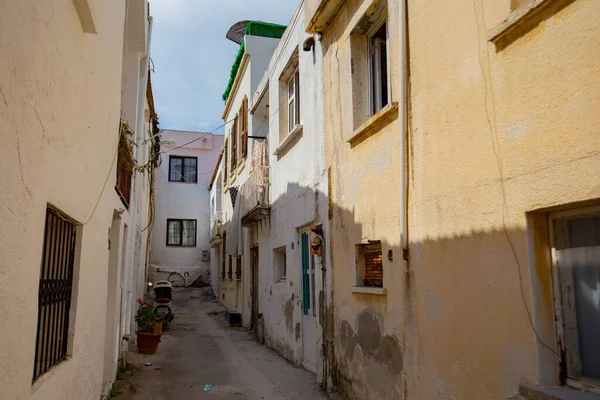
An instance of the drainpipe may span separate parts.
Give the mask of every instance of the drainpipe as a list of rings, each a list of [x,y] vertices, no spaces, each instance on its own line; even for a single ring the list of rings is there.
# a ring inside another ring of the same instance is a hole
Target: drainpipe
[[[400,9],[399,23],[400,51],[400,77],[399,93],[401,97],[399,104],[399,115],[403,138],[400,142],[400,169],[401,183],[400,210],[402,217],[401,226],[403,226],[400,237],[400,246],[402,247],[404,260],[408,263],[409,259],[408,250],[408,187],[409,183],[408,164],[408,148],[407,144],[409,139],[408,122],[407,114],[409,97],[407,88],[409,84],[409,75],[408,26],[408,0],[403,0]]]

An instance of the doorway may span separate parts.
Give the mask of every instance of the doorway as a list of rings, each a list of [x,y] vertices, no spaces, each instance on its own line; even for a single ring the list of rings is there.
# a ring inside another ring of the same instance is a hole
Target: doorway
[[[302,284],[302,303],[303,307],[302,324],[302,338],[303,360],[303,366],[308,370],[312,372],[316,372],[316,361],[317,357],[316,344],[317,339],[315,291],[316,280],[315,268],[316,264],[315,255],[310,253],[310,236],[309,231],[303,231],[301,235]]]
[[[251,282],[251,330],[257,333],[257,326],[259,310],[259,280],[258,273],[259,247],[255,246],[250,249]]]

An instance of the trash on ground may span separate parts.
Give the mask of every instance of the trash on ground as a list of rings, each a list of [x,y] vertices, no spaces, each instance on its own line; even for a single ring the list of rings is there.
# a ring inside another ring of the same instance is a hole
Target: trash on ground
[[[143,365],[148,366],[152,366],[152,364],[153,363],[147,362]]]
[[[206,384],[204,390],[206,391],[210,391],[211,387],[211,386],[210,384]]]

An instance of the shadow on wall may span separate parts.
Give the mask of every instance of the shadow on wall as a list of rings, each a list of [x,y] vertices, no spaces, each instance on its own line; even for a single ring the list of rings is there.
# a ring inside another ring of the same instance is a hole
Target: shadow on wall
[[[347,265],[348,251],[354,253],[353,245],[361,242],[363,230],[373,232],[372,228],[356,222],[355,212],[329,204],[332,221],[321,221],[332,226],[324,255],[333,259],[327,274],[333,274],[334,306],[329,298],[325,308],[323,290],[318,293],[317,336],[321,336],[324,312],[327,318],[326,332],[328,375],[341,394],[351,398],[401,398],[406,390],[417,390],[430,399],[439,395],[460,398],[507,398],[516,394],[521,381],[537,381],[537,346],[529,315],[535,315],[531,299],[531,273],[537,287],[544,287],[537,302],[552,314],[551,266],[547,264],[530,269],[527,232],[523,229],[496,229],[460,232],[448,237],[430,238],[409,242],[409,266],[402,260],[403,249],[385,237],[381,238],[386,296],[352,293],[356,265]],[[311,188],[289,183],[286,193],[273,201],[273,207],[303,204],[305,214],[310,207],[328,205],[326,195]],[[287,317],[293,314],[289,303],[296,304],[299,299],[292,294],[290,300],[281,304],[289,336],[301,341],[296,321]],[[554,348],[548,332],[537,332]],[[393,262],[387,258],[389,250],[393,255]],[[291,349],[277,349],[285,355]],[[317,207],[314,212],[316,222],[319,212]]]

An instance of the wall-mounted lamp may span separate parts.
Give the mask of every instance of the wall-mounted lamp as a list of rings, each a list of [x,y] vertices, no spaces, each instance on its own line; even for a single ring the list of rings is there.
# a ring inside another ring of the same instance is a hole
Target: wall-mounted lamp
[[[160,141],[159,143],[160,145],[164,145],[175,146],[176,144],[176,139],[166,139],[168,140]]]

